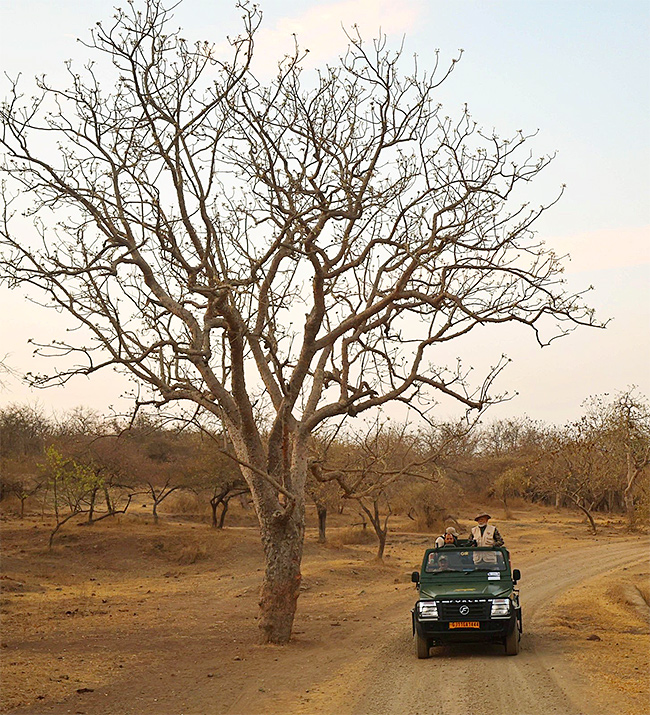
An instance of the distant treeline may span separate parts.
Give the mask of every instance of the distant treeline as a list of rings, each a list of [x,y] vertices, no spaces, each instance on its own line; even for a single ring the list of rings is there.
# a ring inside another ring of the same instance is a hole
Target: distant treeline
[[[631,389],[614,397],[594,397],[585,404],[581,420],[557,427],[525,417],[470,424],[466,422],[429,424],[416,430],[381,418],[363,432],[321,434],[313,438],[307,491],[317,510],[321,541],[326,539],[326,514],[352,504],[377,536],[379,557],[383,554],[390,516],[399,513],[412,519],[417,530],[432,531],[455,521],[466,496],[499,500],[507,513],[514,498],[557,506],[571,506],[581,511],[594,531],[597,512],[625,514],[632,528],[647,520],[650,509],[650,411],[646,400]],[[146,494],[156,521],[160,504],[173,492],[191,492],[204,505],[214,527],[222,527],[232,497],[247,498],[249,491],[223,432],[190,422],[142,414],[130,421],[104,416],[91,410],[77,409],[57,418],[48,418],[39,407],[14,404],[0,410],[0,499],[8,510],[22,517],[29,508],[55,515],[54,535],[70,518],[83,516],[90,523],[127,511],[135,494]]]

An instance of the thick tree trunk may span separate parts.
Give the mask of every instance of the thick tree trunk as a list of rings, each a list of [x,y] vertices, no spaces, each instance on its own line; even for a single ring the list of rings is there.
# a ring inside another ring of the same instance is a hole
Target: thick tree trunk
[[[260,601],[260,621],[261,639],[263,643],[285,644],[290,640],[301,584],[301,562],[304,540],[304,521],[301,514],[294,511],[289,517],[278,515],[271,518],[269,523],[262,523],[261,531],[266,563],[265,575],[262,585]]]
[[[265,559],[265,571],[260,594],[260,639],[262,643],[285,644],[290,641],[301,583],[301,562],[304,542],[305,488],[307,473],[307,441],[305,436],[293,438],[289,448],[284,449],[289,443],[285,431],[273,445],[270,437],[267,451],[263,450],[261,441],[252,433],[230,424],[229,433],[236,453],[242,461],[241,472],[249,487],[260,526],[260,533]]]

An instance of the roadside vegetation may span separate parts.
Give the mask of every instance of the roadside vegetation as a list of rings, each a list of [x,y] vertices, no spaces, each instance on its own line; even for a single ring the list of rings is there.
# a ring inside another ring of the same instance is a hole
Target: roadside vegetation
[[[355,515],[351,528],[363,533],[349,538],[375,543],[380,560],[390,539],[391,519],[399,515],[412,523],[413,531],[432,533],[457,522],[467,499],[498,503],[508,517],[514,500],[574,509],[584,517],[587,529],[597,532],[596,515],[623,515],[630,530],[646,526],[650,509],[650,414],[646,400],[631,389],[616,396],[594,398],[585,405],[585,413],[578,422],[554,427],[527,418],[492,421],[469,428],[460,424],[429,424],[425,431],[408,431],[405,426],[378,422],[365,433],[338,434],[311,443],[308,494],[318,517],[320,543],[328,541],[328,516],[345,513]],[[70,523],[91,524],[129,512],[135,503],[149,511],[153,525],[169,510],[220,529],[226,526],[231,499],[254,515],[252,496],[238,464],[228,457],[228,439],[223,433],[143,414],[132,423],[80,409],[53,419],[34,406],[12,405],[0,410],[0,501],[4,515],[19,518],[38,512],[49,526],[49,547]]]

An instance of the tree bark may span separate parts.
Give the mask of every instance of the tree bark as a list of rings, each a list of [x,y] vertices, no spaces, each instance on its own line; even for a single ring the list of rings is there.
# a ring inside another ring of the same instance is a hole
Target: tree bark
[[[269,524],[262,522],[261,530],[266,566],[259,604],[260,608],[260,621],[261,639],[263,643],[286,644],[290,639],[301,583],[301,562],[304,540],[304,523],[301,515],[293,513],[288,518],[284,515],[272,517]]]

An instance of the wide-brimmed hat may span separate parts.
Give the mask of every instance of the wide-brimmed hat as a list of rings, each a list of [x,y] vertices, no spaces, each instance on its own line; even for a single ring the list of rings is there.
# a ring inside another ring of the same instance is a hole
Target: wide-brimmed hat
[[[445,533],[447,534],[451,534],[455,536],[458,536],[456,529],[452,526],[445,528]]]
[[[476,521],[480,518],[483,517],[487,517],[488,519],[492,518],[490,514],[486,511],[479,511],[479,513],[475,516],[474,520]]]

